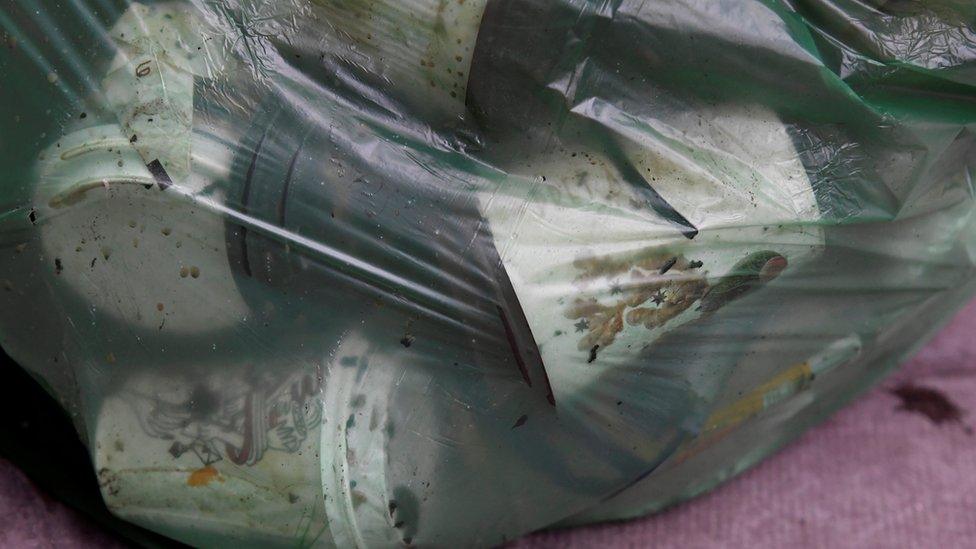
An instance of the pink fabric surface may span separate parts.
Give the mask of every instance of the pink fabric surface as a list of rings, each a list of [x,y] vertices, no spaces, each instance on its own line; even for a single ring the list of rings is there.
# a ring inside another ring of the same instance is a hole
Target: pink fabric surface
[[[0,548],[85,548],[90,547],[109,548],[122,546],[116,539],[63,504],[52,499],[39,489],[18,469],[6,460],[0,459]]]
[[[537,534],[510,544],[507,549],[531,549],[557,547],[834,547],[972,547],[976,545],[976,442],[967,410],[976,409],[976,305],[974,301],[911,361],[876,388],[779,453],[707,495],[660,514],[628,522]],[[103,547],[115,542],[70,510],[44,496],[12,465],[0,462],[0,547]],[[962,411],[961,420],[936,423],[921,413],[901,409],[902,400],[891,391],[905,384],[937,390]]]

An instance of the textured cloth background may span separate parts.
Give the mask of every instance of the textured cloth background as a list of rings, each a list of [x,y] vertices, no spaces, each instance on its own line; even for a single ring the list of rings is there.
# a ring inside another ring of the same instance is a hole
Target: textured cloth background
[[[630,522],[537,534],[511,544],[507,549],[566,547],[854,547],[976,547],[976,438],[971,434],[969,410],[976,410],[976,302],[971,304],[909,363],[879,386],[776,455],[709,494],[661,514]],[[76,513],[39,492],[21,472],[0,459],[0,547],[108,547],[120,542],[89,524]],[[922,413],[902,409],[902,399],[891,391],[906,384],[935,390],[962,411],[960,420],[937,423]]]

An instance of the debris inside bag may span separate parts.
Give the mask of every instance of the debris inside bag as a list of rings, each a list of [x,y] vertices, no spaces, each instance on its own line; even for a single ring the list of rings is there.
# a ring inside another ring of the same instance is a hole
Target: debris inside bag
[[[896,366],[974,293],[973,108],[976,12],[957,2],[937,1],[913,8],[832,1],[691,0],[684,2],[541,0],[251,0],[77,1],[61,5],[12,5],[0,19],[4,174],[0,182],[0,345],[67,411],[88,452],[101,497],[114,515],[186,544],[275,546],[493,546],[534,530],[634,517],[694,496],[751,465]],[[958,423],[964,412],[935,389],[905,384],[893,390],[905,408],[938,423]]]

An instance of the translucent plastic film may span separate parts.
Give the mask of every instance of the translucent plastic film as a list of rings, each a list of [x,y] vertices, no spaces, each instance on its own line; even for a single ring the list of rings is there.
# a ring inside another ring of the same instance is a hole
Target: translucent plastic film
[[[541,528],[638,516],[702,492],[779,447],[889,371],[974,293],[974,179],[976,160],[976,9],[971,1],[833,0],[173,0],[0,0],[0,332],[3,348],[61,401],[88,447],[103,497],[113,514],[178,540],[204,546],[491,546]]]

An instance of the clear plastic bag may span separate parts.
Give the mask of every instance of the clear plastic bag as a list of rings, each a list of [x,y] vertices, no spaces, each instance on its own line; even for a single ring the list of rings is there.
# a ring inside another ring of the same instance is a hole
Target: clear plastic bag
[[[691,496],[744,469],[852,397],[897,364],[972,294],[976,9],[964,2],[749,1],[415,0],[193,0],[161,2],[90,0],[45,5],[13,0],[2,6],[0,194],[0,331],[3,347],[68,409],[89,450],[104,498],[115,515],[195,545],[451,546],[496,544],[539,528],[637,516]]]

